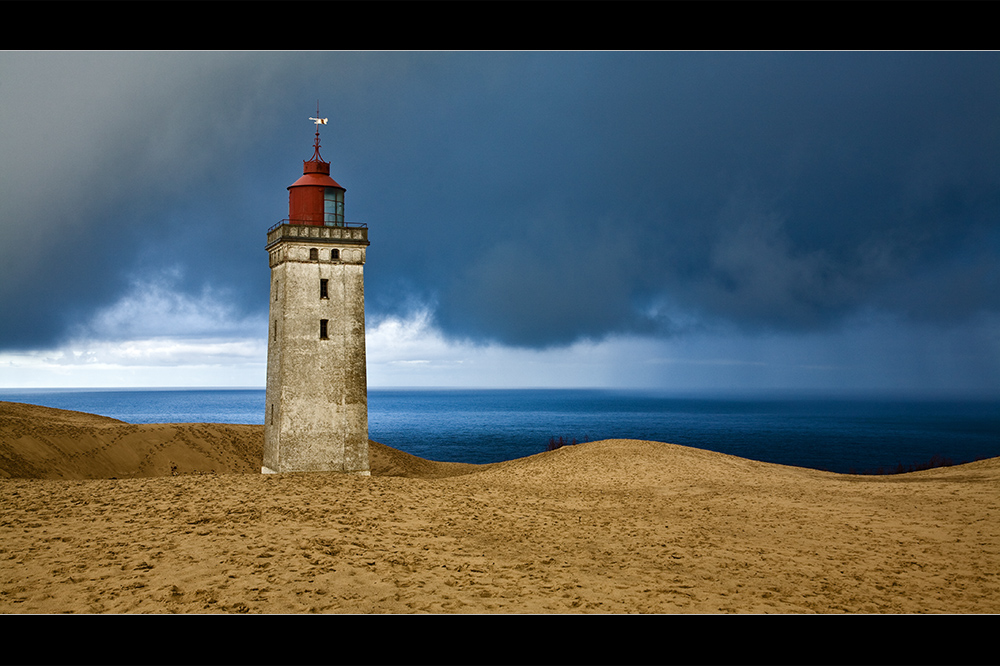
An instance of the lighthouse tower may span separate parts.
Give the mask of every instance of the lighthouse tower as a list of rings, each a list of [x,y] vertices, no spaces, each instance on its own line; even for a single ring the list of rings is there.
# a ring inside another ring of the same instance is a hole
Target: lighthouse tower
[[[330,165],[320,157],[319,125],[327,123],[325,118],[310,118],[317,123],[313,156],[304,162],[303,175],[289,187],[289,216],[268,230],[266,247],[271,271],[263,473],[334,471],[368,475],[369,469],[363,270],[368,242],[366,225],[344,221],[344,188],[330,177]]]

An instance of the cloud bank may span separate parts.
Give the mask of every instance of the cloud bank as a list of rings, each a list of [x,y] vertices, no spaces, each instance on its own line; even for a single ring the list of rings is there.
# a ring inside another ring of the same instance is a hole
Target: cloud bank
[[[832,336],[870,315],[925,331],[988,330],[1000,306],[1000,55],[993,53],[155,53],[0,53],[0,269],[0,349],[23,352],[52,348],[84,334],[98,340],[151,339],[150,327],[181,337],[205,329],[181,304],[196,303],[223,329],[212,336],[252,336],[267,307],[266,229],[287,214],[287,192],[310,153],[316,100],[326,117],[322,153],[347,191],[347,219],[368,223],[372,243],[366,274],[367,309],[372,322],[421,318],[448,344],[543,351],[631,338],[677,343],[725,331],[734,336]],[[148,296],[141,318],[129,312],[143,293]]]

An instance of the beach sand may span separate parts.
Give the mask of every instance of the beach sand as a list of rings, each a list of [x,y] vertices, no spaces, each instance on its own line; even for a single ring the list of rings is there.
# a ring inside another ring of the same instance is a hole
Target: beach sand
[[[580,444],[504,463],[472,465],[426,461],[372,442],[370,478],[328,473],[261,475],[262,426],[207,424],[131,425],[103,417],[12,403],[0,403],[0,613],[996,613],[1000,608],[1000,458],[894,476],[851,476],[764,463],[676,445],[635,440],[610,440]]]

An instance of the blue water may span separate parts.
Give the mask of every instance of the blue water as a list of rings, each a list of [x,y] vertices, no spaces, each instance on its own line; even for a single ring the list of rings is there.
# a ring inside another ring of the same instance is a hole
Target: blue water
[[[841,472],[859,472],[927,462],[936,455],[958,463],[1000,455],[1000,400],[958,400],[809,398],[683,397],[646,392],[588,390],[380,390],[369,390],[369,431],[371,439],[431,460],[482,463],[513,459],[543,452],[552,436],[583,441],[611,438],[629,438],[671,442],[769,462]],[[132,423],[182,422],[263,423],[264,390],[22,390],[0,389],[0,399],[100,414]]]

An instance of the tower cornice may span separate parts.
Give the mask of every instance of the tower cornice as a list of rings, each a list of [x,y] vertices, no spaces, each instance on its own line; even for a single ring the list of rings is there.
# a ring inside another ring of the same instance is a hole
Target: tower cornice
[[[368,230],[366,225],[362,223],[346,223],[342,226],[310,226],[291,224],[285,220],[268,230],[266,251],[279,242],[287,241],[322,244],[336,244],[366,246],[370,244],[368,240]]]

